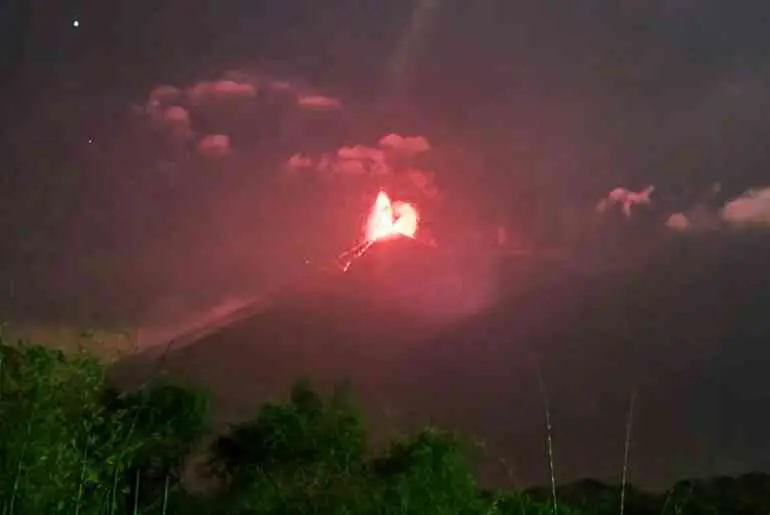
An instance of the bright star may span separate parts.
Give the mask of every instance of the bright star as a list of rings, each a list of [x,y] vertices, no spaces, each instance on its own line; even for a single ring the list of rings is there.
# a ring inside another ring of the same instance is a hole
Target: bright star
[[[79,20],[75,19],[72,23],[72,26],[76,28],[77,28],[81,25],[80,24]]]

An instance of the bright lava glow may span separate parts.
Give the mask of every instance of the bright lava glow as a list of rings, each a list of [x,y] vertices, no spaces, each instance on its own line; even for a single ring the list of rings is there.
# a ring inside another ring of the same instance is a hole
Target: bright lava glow
[[[413,239],[417,231],[419,216],[414,206],[408,203],[400,202],[392,202],[385,192],[380,191],[371,210],[367,223],[365,237],[368,242],[386,239],[402,235]]]
[[[400,236],[415,238],[419,221],[419,215],[416,209],[412,204],[401,202],[392,202],[385,192],[380,191],[369,214],[364,231],[364,240],[338,256],[339,263],[343,271],[347,271],[355,260],[365,254],[376,241],[384,240]]]

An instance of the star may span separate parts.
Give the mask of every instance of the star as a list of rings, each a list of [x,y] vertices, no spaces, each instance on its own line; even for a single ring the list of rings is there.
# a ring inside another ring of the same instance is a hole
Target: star
[[[74,19],[76,20],[73,20],[72,25],[74,28],[78,28],[80,25],[80,21],[78,19]]]

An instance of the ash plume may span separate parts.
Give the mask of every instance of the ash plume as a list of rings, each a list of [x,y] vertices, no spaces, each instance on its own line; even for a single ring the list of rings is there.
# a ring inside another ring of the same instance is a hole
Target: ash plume
[[[333,151],[314,156],[296,152],[285,163],[284,168],[289,175],[294,177],[310,174],[325,181],[358,179],[374,183],[380,187],[388,186],[405,191],[409,194],[435,198],[438,194],[434,173],[419,166],[419,157],[433,149],[425,136],[406,136],[394,133],[387,133],[378,140],[376,146],[362,145],[342,146]]]

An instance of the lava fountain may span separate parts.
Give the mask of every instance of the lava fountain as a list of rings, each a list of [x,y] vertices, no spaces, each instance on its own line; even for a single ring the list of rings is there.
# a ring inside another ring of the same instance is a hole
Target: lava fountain
[[[375,242],[400,237],[414,238],[418,230],[419,214],[413,204],[397,201],[393,203],[385,191],[380,191],[377,196],[368,216],[364,229],[364,238],[361,242],[351,249],[341,254],[338,258],[341,262],[343,271],[347,271],[354,260],[363,255]]]
[[[384,191],[380,191],[372,208],[366,224],[365,241],[370,242],[401,236],[414,238],[417,231],[419,216],[417,210],[412,204],[401,202],[391,202],[390,198]]]
[[[343,272],[348,272],[353,265],[371,249],[375,247],[375,256],[365,261],[358,274],[354,274],[353,283],[361,285],[360,293],[367,299],[377,298],[414,315],[418,314],[425,320],[445,322],[476,314],[485,309],[497,298],[497,279],[494,262],[474,253],[472,261],[465,260],[463,253],[437,253],[433,246],[417,242],[420,219],[418,210],[413,204],[391,200],[385,191],[380,191],[374,201],[362,227],[361,239],[355,246],[339,255],[337,263]]]

